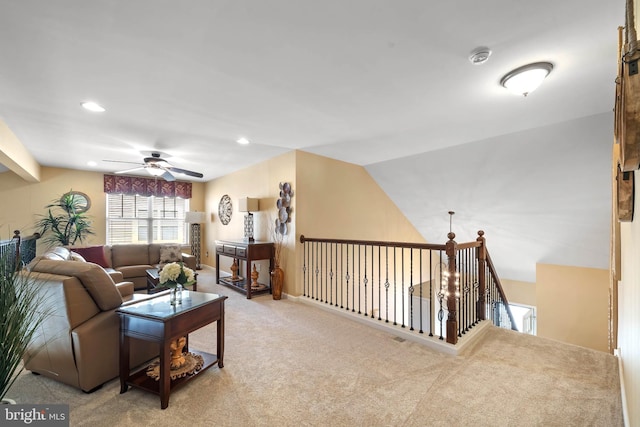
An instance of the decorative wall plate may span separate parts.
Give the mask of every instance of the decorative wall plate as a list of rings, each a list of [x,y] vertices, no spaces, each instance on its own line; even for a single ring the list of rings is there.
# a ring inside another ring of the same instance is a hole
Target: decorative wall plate
[[[221,221],[223,225],[227,225],[230,221],[232,216],[232,203],[231,198],[227,195],[223,195],[219,203],[218,209],[218,213]]]
[[[293,193],[290,183],[286,182],[279,182],[279,198],[276,202],[277,212],[278,217],[275,221],[275,232],[278,234],[286,235],[288,231],[287,223],[291,221],[291,217],[292,209],[291,204]]]

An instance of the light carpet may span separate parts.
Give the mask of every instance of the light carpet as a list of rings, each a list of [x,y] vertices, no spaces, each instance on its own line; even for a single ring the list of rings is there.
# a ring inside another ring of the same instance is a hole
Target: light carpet
[[[206,267],[198,276],[198,290],[227,295],[224,368],[212,367],[171,395],[168,409],[161,410],[158,396],[135,389],[119,395],[119,380],[113,379],[91,395],[43,377],[24,372],[7,395],[20,403],[69,403],[71,426],[173,426],[177,425],[220,426],[623,426],[617,358],[605,353],[492,327],[479,342],[457,356],[444,355],[415,342],[397,340],[394,335],[305,304],[286,299],[274,301],[268,293],[249,300],[234,290],[215,284],[215,270]],[[215,353],[215,323],[190,335],[190,347]]]

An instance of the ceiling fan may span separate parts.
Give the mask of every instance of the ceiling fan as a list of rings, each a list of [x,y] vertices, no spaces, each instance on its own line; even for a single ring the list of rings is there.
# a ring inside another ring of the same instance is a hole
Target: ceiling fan
[[[123,174],[145,169],[152,175],[157,177],[161,177],[167,181],[175,181],[176,177],[172,174],[181,174],[199,178],[203,177],[202,173],[192,171],[175,167],[165,160],[160,157],[162,155],[158,152],[152,152],[150,157],[146,157],[143,159],[143,163],[119,161],[113,160],[103,160],[107,162],[128,163],[139,165],[139,167],[115,172],[117,174]]]

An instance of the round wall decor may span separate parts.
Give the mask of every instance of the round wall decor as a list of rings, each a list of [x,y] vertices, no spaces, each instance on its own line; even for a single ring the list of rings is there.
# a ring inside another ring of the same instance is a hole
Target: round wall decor
[[[221,221],[223,225],[227,225],[230,222],[232,214],[232,203],[231,199],[228,195],[224,195],[220,200],[218,209],[218,213]]]

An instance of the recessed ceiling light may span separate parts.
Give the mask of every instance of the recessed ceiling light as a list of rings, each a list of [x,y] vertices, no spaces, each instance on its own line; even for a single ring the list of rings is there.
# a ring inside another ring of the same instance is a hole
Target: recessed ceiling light
[[[97,162],[93,161],[88,161],[87,164],[88,166],[93,167],[97,166]]]
[[[235,141],[238,143],[242,145],[246,145],[250,143],[251,142],[247,139],[248,138],[242,137]]]
[[[92,101],[86,101],[88,102],[83,102],[82,101],[81,106],[86,109],[93,112],[102,112],[106,111],[105,108],[98,104]]]

